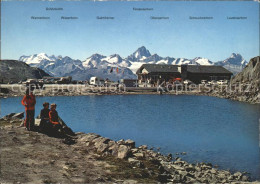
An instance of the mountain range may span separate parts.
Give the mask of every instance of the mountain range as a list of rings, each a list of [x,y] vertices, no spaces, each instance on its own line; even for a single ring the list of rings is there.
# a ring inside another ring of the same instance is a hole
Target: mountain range
[[[218,65],[222,66],[226,68],[235,74],[241,71],[248,63],[240,54],[232,53],[230,57],[229,57],[223,61],[213,62],[206,58],[198,57],[191,59],[182,58],[166,57],[162,57],[157,54],[151,54],[148,49],[143,46],[138,48],[134,53],[123,59],[119,54],[114,54],[109,56],[105,56],[97,53],[92,55],[83,61],[73,59],[67,56],[64,57],[60,56],[48,55],[44,53],[36,54],[29,56],[21,56],[19,60],[31,66],[39,68],[54,76],[72,76],[74,80],[84,80],[88,79],[92,76],[98,76],[104,78],[108,78],[115,81],[122,79],[130,78],[134,79],[138,77],[134,74],[142,64],[153,64],[188,65]]]

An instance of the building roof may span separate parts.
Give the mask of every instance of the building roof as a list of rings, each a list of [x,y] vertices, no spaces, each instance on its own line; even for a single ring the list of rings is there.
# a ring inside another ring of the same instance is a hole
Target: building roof
[[[157,64],[144,64],[137,70],[136,74],[143,73],[140,71],[145,68],[149,73],[154,72],[165,73],[163,72],[167,73],[178,72],[178,65],[163,65],[159,64],[161,65]]]
[[[222,66],[218,66],[212,65],[208,66],[204,65],[188,65],[187,67],[187,71],[191,73],[219,73],[228,74],[232,74],[232,72],[231,72]]]
[[[154,72],[159,73],[174,73],[179,72],[178,69],[181,65],[171,65],[153,64],[144,64],[137,70],[136,74],[138,74],[142,73],[142,70],[145,69],[150,73]],[[231,74],[233,73],[221,66],[209,65],[211,66],[201,65],[186,65],[187,67],[187,71],[191,73],[216,73],[227,74]]]

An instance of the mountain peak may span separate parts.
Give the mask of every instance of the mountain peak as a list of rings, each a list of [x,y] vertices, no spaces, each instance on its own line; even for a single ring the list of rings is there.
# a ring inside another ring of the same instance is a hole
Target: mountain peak
[[[38,54],[35,55],[42,56],[49,56],[45,53],[40,53]]]
[[[147,49],[143,46],[142,46],[138,48],[134,53],[129,56],[128,57],[129,60],[133,61],[137,61],[141,59],[144,59],[151,56],[151,55],[148,49]]]
[[[238,57],[242,58],[242,56],[238,53],[232,53],[230,57],[230,58],[234,58]]]
[[[147,57],[151,56],[151,55],[148,49],[147,50],[145,46],[142,46],[136,50],[135,53],[138,53],[143,56]]]
[[[95,59],[101,59],[105,57],[106,56],[104,56],[100,54],[96,53],[92,55],[88,58]]]

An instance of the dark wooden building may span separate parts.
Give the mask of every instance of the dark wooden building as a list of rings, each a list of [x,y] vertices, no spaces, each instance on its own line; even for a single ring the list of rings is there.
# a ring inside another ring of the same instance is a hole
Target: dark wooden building
[[[181,73],[178,70],[178,65],[166,65],[148,64],[144,64],[137,70],[136,74],[138,75],[138,83],[149,83],[154,84],[158,82],[159,81],[168,81],[175,78],[179,78],[181,77]]]
[[[232,73],[223,67],[222,66],[218,66],[212,65],[208,66],[204,65],[205,66],[199,65],[166,65],[148,64],[144,64],[137,70],[136,74],[138,75],[138,82],[141,83],[145,83],[143,82],[154,84],[158,82],[162,82],[163,81],[168,82],[177,78],[181,78],[183,80],[189,80],[195,83],[200,83],[202,79],[203,80],[211,81],[212,80],[230,80]]]

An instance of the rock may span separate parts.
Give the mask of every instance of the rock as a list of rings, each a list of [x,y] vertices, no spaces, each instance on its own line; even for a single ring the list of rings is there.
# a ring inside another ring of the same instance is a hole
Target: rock
[[[120,139],[122,140],[117,141],[117,144],[122,145],[125,143],[124,139]]]
[[[241,179],[241,180],[245,182],[245,181],[249,181],[249,177],[244,175],[243,175]]]
[[[181,161],[182,159],[179,157],[175,157],[176,162],[177,161]]]
[[[90,133],[92,134],[86,134],[79,139],[79,142],[91,142],[95,139],[101,136],[96,134]]]
[[[196,181],[197,180],[192,177],[188,176],[184,177],[186,178],[186,183],[195,183]]]
[[[124,144],[130,147],[131,148],[135,148],[135,142],[132,140],[129,139],[125,141]]]
[[[20,112],[22,113],[17,113],[13,115],[12,119],[22,119],[24,116],[24,112]]]
[[[139,153],[135,153],[132,155],[139,159],[145,158],[144,157],[144,153],[140,152]]]
[[[0,120],[10,120],[11,118],[15,113],[11,113],[1,118]]]
[[[228,178],[229,182],[231,180],[234,180],[236,178],[232,175],[231,174]]]
[[[118,152],[119,146],[118,144],[115,144],[111,146],[108,148],[109,153],[110,151],[113,156],[118,156]]]
[[[69,137],[66,138],[62,141],[64,144],[71,145],[75,144],[77,142],[75,140]]]
[[[20,112],[22,113],[11,113],[1,118],[0,120],[6,120],[4,121],[15,120],[22,119],[24,116],[24,112]]]
[[[104,143],[100,143],[102,144],[98,144],[97,150],[98,152],[102,152],[102,153],[106,151],[108,149],[109,145]]]
[[[138,149],[137,148],[133,148],[132,150],[131,148],[132,153],[137,153],[138,151]]]
[[[172,160],[172,154],[170,152],[167,156],[167,158],[169,161]]]
[[[109,144],[107,143],[111,140],[110,139],[102,137],[99,137],[97,138],[92,141],[94,144],[96,148],[100,146],[98,145],[104,144],[102,143],[107,144]]]
[[[179,170],[178,172],[181,176],[185,177],[189,174],[188,173],[187,171]]]
[[[186,155],[187,153],[186,152],[182,152],[181,155]]]
[[[128,158],[128,162],[133,163],[138,162],[138,160],[133,158]]]
[[[144,150],[145,150],[149,147],[146,145],[142,145],[137,148]]]
[[[175,174],[173,175],[172,176],[173,179],[171,180],[175,183],[180,183],[181,181],[181,176],[178,174]]]
[[[117,144],[115,141],[111,140],[108,142],[108,146],[111,147]]]
[[[177,165],[173,165],[172,167],[177,170],[181,170],[183,171],[186,170],[182,167]]]
[[[128,162],[132,165],[139,168],[143,168],[144,166],[143,162],[140,161],[133,158],[128,158]]]
[[[195,170],[195,168],[191,166],[189,166],[184,169],[188,172],[194,172]]]
[[[118,151],[118,158],[123,159],[125,159],[129,157],[131,151],[130,148],[124,145],[120,145]]]
[[[161,182],[166,183],[168,178],[170,177],[166,174],[159,174],[158,177],[158,181]]]
[[[233,176],[237,179],[239,180],[242,176],[242,173],[240,172],[236,172],[236,174],[235,172]]]
[[[194,178],[201,178],[202,174],[201,172],[195,172],[194,176],[196,177]]]
[[[226,175],[222,173],[220,174],[218,174],[218,178],[223,179],[227,178],[226,177]]]

